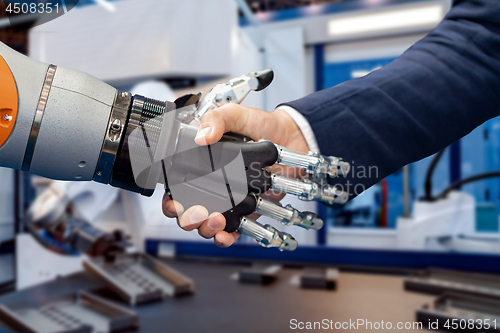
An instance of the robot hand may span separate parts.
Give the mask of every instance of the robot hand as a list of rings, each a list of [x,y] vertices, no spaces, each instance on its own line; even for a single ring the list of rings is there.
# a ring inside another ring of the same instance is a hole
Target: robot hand
[[[349,172],[349,164],[336,157],[327,157],[311,152],[305,154],[294,151],[265,140],[255,142],[251,139],[237,134],[226,133],[219,142],[206,146],[198,146],[193,142],[198,130],[200,120],[207,111],[227,103],[240,103],[251,90],[262,90],[271,83],[273,75],[271,69],[246,75],[215,86],[200,103],[198,94],[185,96],[175,102],[176,110],[171,116],[174,124],[174,140],[161,142],[161,146],[165,147],[166,155],[160,155],[162,160],[158,163],[157,148],[154,152],[145,147],[132,149],[130,155],[136,181],[142,186],[148,187],[146,173],[157,174],[161,170],[168,195],[182,205],[184,209],[196,205],[204,206],[210,212],[222,211],[226,221],[225,231],[232,232],[237,231],[253,238],[266,247],[277,247],[281,250],[294,250],[297,244],[293,237],[277,230],[269,225],[263,226],[249,217],[251,213],[268,216],[286,225],[295,225],[308,229],[320,229],[324,223],[316,214],[309,212],[300,212],[289,205],[284,207],[259,195],[269,190],[296,195],[302,200],[315,200],[330,204],[347,202],[348,194],[337,189],[326,182],[327,177],[334,177]],[[270,172],[267,168],[275,164],[299,168],[304,170],[302,179],[294,179]],[[149,142],[154,133],[149,134],[147,123],[142,130],[130,136],[129,141],[140,142]]]

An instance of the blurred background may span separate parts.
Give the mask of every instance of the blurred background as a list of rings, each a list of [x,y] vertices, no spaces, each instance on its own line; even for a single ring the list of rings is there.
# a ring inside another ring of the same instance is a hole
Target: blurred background
[[[450,0],[183,0],[81,0],[75,8],[57,19],[27,30],[13,29],[6,18],[0,18],[0,41],[35,59],[86,72],[122,90],[162,100],[172,100],[187,93],[208,92],[212,86],[227,79],[265,68],[273,68],[276,78],[267,90],[249,95],[243,104],[272,112],[277,105],[367,74],[386,65],[427,34],[439,23],[451,6]],[[325,221],[325,227],[318,231],[279,226],[275,227],[295,235],[300,248],[292,254],[263,249],[244,236],[230,249],[217,249],[212,241],[181,230],[174,220],[164,217],[161,211],[162,189],[151,198],[113,189],[109,205],[97,210],[89,203],[93,223],[106,230],[121,228],[131,235],[136,248],[161,257],[187,258],[321,266],[380,272],[411,272],[432,267],[464,271],[498,273],[500,246],[499,230],[500,178],[490,178],[455,187],[456,195],[447,199],[420,201],[427,195],[436,196],[453,184],[469,177],[500,169],[500,120],[492,119],[446,149],[438,158],[432,156],[401,169],[341,208],[335,209],[289,197],[283,200],[300,210],[316,211]],[[23,220],[26,209],[53,181],[18,171],[0,169],[0,291],[8,292],[34,286],[81,270],[81,257],[63,257],[44,249],[29,235],[24,232]],[[95,192],[112,190],[103,185],[94,184]],[[20,20],[19,28],[33,23]],[[262,223],[274,223],[261,217]],[[425,193],[425,183],[432,189]]]

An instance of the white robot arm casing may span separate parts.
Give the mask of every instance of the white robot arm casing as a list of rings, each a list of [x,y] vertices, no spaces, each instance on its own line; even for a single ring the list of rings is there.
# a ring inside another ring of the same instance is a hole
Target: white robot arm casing
[[[92,180],[100,155],[113,104],[116,97],[116,89],[101,81],[87,74],[61,67],[50,66],[31,59],[12,50],[0,42],[0,54],[10,68],[16,84],[18,95],[18,117],[14,128],[9,138],[0,148],[0,166],[26,170],[50,178],[62,180]]]
[[[87,74],[58,66],[56,71],[47,103],[43,120],[33,156],[30,171],[53,179],[66,180],[92,180],[100,155],[113,104],[116,94],[116,89]],[[57,171],[52,167],[54,164],[58,165]]]

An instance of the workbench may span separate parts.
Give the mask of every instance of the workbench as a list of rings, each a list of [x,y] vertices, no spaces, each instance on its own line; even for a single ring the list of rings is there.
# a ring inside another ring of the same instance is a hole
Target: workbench
[[[413,322],[415,318],[415,309],[431,301],[436,297],[403,291],[403,276],[341,272],[336,291],[304,290],[290,283],[292,276],[301,272],[301,269],[283,269],[279,274],[279,279],[268,286],[241,284],[230,277],[247,266],[236,264],[227,264],[193,261],[167,261],[167,263],[195,281],[195,293],[177,298],[169,298],[162,302],[143,305],[135,308],[140,317],[140,328],[138,332],[206,332],[284,332],[299,331],[290,329],[290,319],[305,322],[321,321],[325,319],[341,322],[360,319],[375,322]],[[80,290],[90,290],[102,288],[104,284],[87,273],[80,273],[0,297],[0,304],[23,304],[37,307],[49,297],[55,297]],[[370,332],[374,330],[357,328],[356,332]],[[404,332],[417,332],[418,330],[409,329]]]

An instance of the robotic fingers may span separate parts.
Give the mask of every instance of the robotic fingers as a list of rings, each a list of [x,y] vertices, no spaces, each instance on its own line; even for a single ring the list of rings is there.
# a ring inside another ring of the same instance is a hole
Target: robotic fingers
[[[204,99],[200,103],[196,110],[184,119],[184,123],[191,123],[195,120],[199,121],[204,114],[210,110],[228,103],[241,103],[251,91],[259,91],[265,89],[272,81],[274,77],[273,71],[269,69],[261,71],[252,72],[246,75],[229,80],[225,83],[214,86]]]
[[[284,225],[295,225],[308,230],[311,229],[318,230],[322,228],[323,222],[317,214],[310,212],[300,212],[290,205],[284,207],[278,203],[269,200],[262,197],[258,197],[255,211],[257,214],[267,216],[280,222]]]
[[[300,200],[310,201],[314,200],[323,202],[329,204],[333,204],[335,203],[342,204],[348,201],[348,193],[339,190],[334,187],[327,184],[322,185],[309,179],[301,180],[293,179],[276,174],[272,174],[272,189],[284,193],[286,193],[298,196]]]
[[[278,152],[278,163],[283,165],[295,167],[304,169],[309,174],[316,178],[323,178],[327,176],[334,177],[338,176],[340,174],[348,174],[350,167],[348,163],[339,158],[331,156],[329,157],[321,155],[315,152],[310,152],[307,154],[300,153],[278,145],[276,145]]]
[[[298,244],[294,238],[290,235],[286,233],[281,232],[269,225],[264,226],[247,216],[241,218],[240,225],[238,230],[239,232],[255,239],[260,244],[265,247],[276,247],[282,251],[292,251],[296,249]]]
[[[243,203],[235,206],[232,210],[223,214],[226,218],[226,231],[230,232],[237,231],[255,239],[262,245],[266,247],[277,247],[281,250],[292,251],[297,247],[296,241],[291,235],[281,232],[268,225],[263,226],[246,216],[240,216],[242,215],[254,212],[274,219],[285,225],[295,225],[307,229],[319,230],[323,225],[323,221],[317,214],[310,212],[301,212],[289,205],[285,207],[268,199],[263,195],[258,195],[256,191],[249,194],[249,199]],[[299,179],[293,179],[278,174],[270,173],[270,190],[298,196],[299,199],[309,201],[313,200],[331,204],[335,203],[342,204],[348,201],[348,194],[326,183],[322,178],[320,182],[315,182],[315,178]],[[255,184],[249,190],[253,192],[256,188]],[[265,185],[257,189],[268,189]]]

